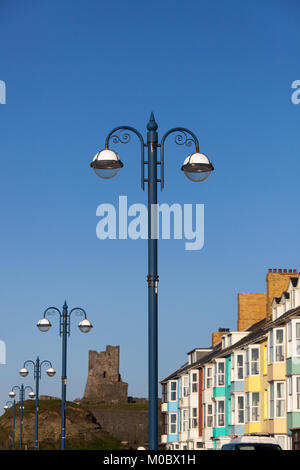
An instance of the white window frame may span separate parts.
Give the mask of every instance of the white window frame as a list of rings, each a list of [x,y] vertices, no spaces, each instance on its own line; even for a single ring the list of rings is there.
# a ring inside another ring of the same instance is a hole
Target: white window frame
[[[244,354],[242,353],[237,353],[236,356],[236,378],[235,376],[236,381],[239,381],[244,380]],[[238,357],[242,357],[242,364],[241,367],[238,363]],[[239,370],[242,370],[242,378],[239,378]]]
[[[288,395],[288,407],[287,412],[299,412],[300,410],[300,375],[294,375],[288,377],[287,391]]]
[[[207,389],[212,388],[213,384],[213,367],[209,366],[211,367],[207,367],[206,374],[206,387]],[[210,374],[209,372],[210,370]]]
[[[259,422],[260,420],[260,393],[258,392],[247,392],[246,395],[246,418],[245,422]],[[255,405],[253,405],[253,396],[254,394],[258,395],[258,403]],[[258,419],[253,419],[255,410],[256,410],[256,418]]]
[[[191,429],[199,428],[198,427],[198,409],[197,407],[193,407],[192,409],[191,407]]]
[[[181,427],[181,432],[185,432],[189,431],[189,409],[187,408],[181,410],[181,423],[180,421]]]
[[[182,385],[182,396],[183,398],[188,396],[189,394],[189,375],[184,375],[186,376],[182,376],[182,381],[181,379]]]
[[[208,403],[207,405],[206,403],[206,427],[211,428],[209,427],[213,427],[213,420],[214,416],[213,411],[213,405],[212,403]]]
[[[286,385],[285,381],[271,381],[269,387],[269,419],[280,419],[286,417],[286,410],[285,399],[286,391],[285,393]],[[278,396],[278,390],[279,392],[278,386],[281,386],[282,396]],[[281,412],[282,414],[278,413],[279,406],[282,411]]]
[[[274,339],[274,358],[273,356],[274,363],[279,363],[284,362],[285,358],[285,328],[281,327],[283,328],[277,328],[273,330],[274,332],[273,341]],[[278,343],[277,332],[282,331],[282,343]],[[278,352],[279,348],[282,348],[282,356],[281,354],[279,361],[278,358]]]
[[[260,347],[258,346],[252,346],[246,349],[246,376],[259,376],[260,372]],[[254,350],[258,350],[258,359],[254,361],[252,357],[252,354]],[[253,374],[253,367],[257,362],[257,373]]]
[[[177,434],[177,430],[178,416],[176,412],[170,412],[172,413],[168,413],[168,434],[171,435],[175,435]],[[175,426],[175,432],[172,432],[172,426]],[[175,417],[175,419],[172,423],[172,417]]]
[[[176,402],[177,400],[178,385],[178,381],[176,380],[172,380],[167,384],[169,384],[168,391],[169,389],[168,397],[168,401],[171,402]],[[176,384],[175,389],[172,389],[172,384]],[[175,399],[172,398],[172,397],[175,392]]]
[[[216,382],[215,386],[218,387],[224,387],[225,385],[225,361],[223,360],[221,361],[217,361],[216,364]],[[220,372],[220,366],[223,366],[223,372]],[[222,384],[222,380],[223,378],[223,382]]]
[[[217,428],[221,428],[225,427],[225,399],[223,400],[218,400],[215,402],[216,418],[216,424],[215,422]],[[220,411],[221,406],[219,405],[223,404],[223,409],[224,410]],[[220,424],[220,422],[222,423],[224,424]],[[223,422],[222,420],[223,418]]]
[[[245,424],[245,398],[244,394],[237,394],[236,397],[236,421],[237,425],[240,425]],[[243,419],[244,420],[240,421],[239,416],[240,411],[243,415]],[[239,399],[242,399],[243,402],[242,407],[240,407]]]
[[[198,371],[191,371],[191,393],[198,393],[198,381],[199,377],[198,375]],[[196,376],[196,380],[194,380],[194,376]]]

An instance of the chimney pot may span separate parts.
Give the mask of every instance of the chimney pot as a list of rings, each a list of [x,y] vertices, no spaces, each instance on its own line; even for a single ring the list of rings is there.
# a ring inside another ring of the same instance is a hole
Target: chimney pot
[[[269,267],[268,272],[272,272],[272,269],[270,268]]]
[[[292,271],[295,273],[298,271],[295,269]]]
[[[282,269],[278,269],[278,273],[282,273]]]
[[[284,273],[287,273],[287,269],[284,269]]]
[[[273,273],[276,273],[277,271],[277,269],[273,269]]]
[[[289,269],[289,273],[293,272],[292,271],[292,269]]]

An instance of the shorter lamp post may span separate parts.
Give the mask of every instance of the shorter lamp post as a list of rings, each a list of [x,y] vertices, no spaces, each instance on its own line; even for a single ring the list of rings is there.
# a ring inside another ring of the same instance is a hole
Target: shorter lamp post
[[[36,398],[35,407],[35,445],[34,449],[38,451],[38,425],[39,403],[39,382],[41,378],[42,365],[47,364],[49,368],[45,371],[49,377],[53,377],[56,372],[53,368],[51,362],[47,360],[40,362],[39,357],[37,357],[36,361],[29,360],[25,361],[23,367],[19,372],[22,377],[26,377],[29,373],[28,369],[26,367],[27,364],[32,364],[34,368],[34,378],[36,387],[35,400]]]
[[[14,386],[9,394],[10,399],[11,398],[15,398],[16,394],[15,390],[16,391],[19,391],[20,412],[20,450],[22,450],[22,441],[23,435],[22,437],[23,425],[23,404],[25,397],[26,390],[31,390],[28,394],[29,398],[34,399],[35,395],[32,388],[29,386],[24,387],[23,383],[20,387],[18,386]]]
[[[14,400],[12,401],[7,401],[5,406],[4,407],[5,411],[10,408],[12,407],[13,409],[13,415],[12,432],[12,450],[14,450],[15,438],[15,409],[16,401]]]
[[[87,318],[86,312],[81,308],[75,307],[68,313],[68,307],[66,302],[65,302],[62,309],[62,313],[57,307],[50,307],[45,310],[43,318],[38,321],[37,326],[41,332],[47,332],[52,326],[50,321],[48,320],[47,315],[54,313],[58,313],[60,321],[60,328],[59,333],[62,338],[62,375],[61,379],[62,383],[61,412],[61,450],[65,450],[66,430],[66,395],[67,373],[67,338],[70,334],[70,322],[71,314],[75,312],[85,318],[77,325],[81,332],[88,333],[93,327],[91,323]]]

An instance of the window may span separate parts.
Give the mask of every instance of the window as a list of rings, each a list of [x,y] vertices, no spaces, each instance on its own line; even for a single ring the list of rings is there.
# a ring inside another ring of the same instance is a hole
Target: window
[[[177,413],[169,413],[169,423],[168,421],[169,426],[169,430],[168,434],[176,434],[177,432]]]
[[[238,380],[242,380],[244,377],[244,368],[243,359],[244,359],[242,354],[238,354],[237,357],[237,378]]]
[[[176,401],[177,399],[177,381],[173,381],[169,382],[169,401]]]
[[[207,427],[212,427],[213,425],[213,409],[212,404],[208,404],[207,407]]]
[[[219,427],[223,427],[225,424],[225,402],[222,400],[218,401],[217,402],[217,426]]]
[[[198,408],[192,408],[192,415],[191,422],[191,426],[193,429],[198,427]]]
[[[259,392],[248,392],[246,395],[246,418],[247,422],[254,422],[259,421]]]
[[[269,364],[272,364],[274,361],[273,344],[273,330],[270,330],[269,337]]]
[[[192,393],[197,393],[198,391],[198,373],[192,373],[192,377],[191,375],[192,381]]]
[[[207,384],[207,388],[211,388],[212,386],[212,367],[208,367],[207,369],[207,373],[206,376],[207,374],[206,380]]]
[[[296,306],[296,293],[294,288],[291,292],[291,308],[295,308]]]
[[[300,377],[296,377],[296,409],[299,410],[300,410]]]
[[[282,328],[278,329],[275,329],[275,362],[280,362],[284,361],[284,329]]]
[[[270,419],[284,417],[285,413],[285,398],[284,387],[285,383],[283,382],[270,382]]]
[[[183,409],[185,410],[181,410],[181,432],[185,432],[188,431],[189,427],[189,410],[187,409]]]
[[[182,380],[182,395],[183,397],[187,397],[189,393],[189,376],[184,376]]]
[[[298,322],[296,322],[296,351],[296,355],[299,356],[300,356],[300,323]]]
[[[225,367],[225,366],[224,362],[218,362],[217,365],[217,386],[224,386]]]
[[[251,376],[255,375],[259,375],[259,347],[253,347],[246,350],[246,374],[247,376],[251,375]]]
[[[237,423],[240,424],[244,424],[244,396],[237,396]]]

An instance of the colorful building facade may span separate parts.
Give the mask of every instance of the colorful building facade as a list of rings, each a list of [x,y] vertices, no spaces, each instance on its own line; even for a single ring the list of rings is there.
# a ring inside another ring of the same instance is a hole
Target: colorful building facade
[[[300,288],[299,273],[289,270],[269,270],[267,277],[267,294],[239,294],[238,327],[245,327],[237,331],[222,329],[213,334],[212,346],[208,349],[196,349],[188,355],[188,362],[176,372],[178,385],[177,414],[177,433],[172,435],[163,435],[162,440],[169,449],[218,449],[234,437],[254,433],[266,433],[274,436],[283,449],[300,449]],[[162,411],[168,415],[175,412],[168,402],[162,404]],[[163,387],[170,387],[169,382],[175,379],[171,376],[162,381]]]

